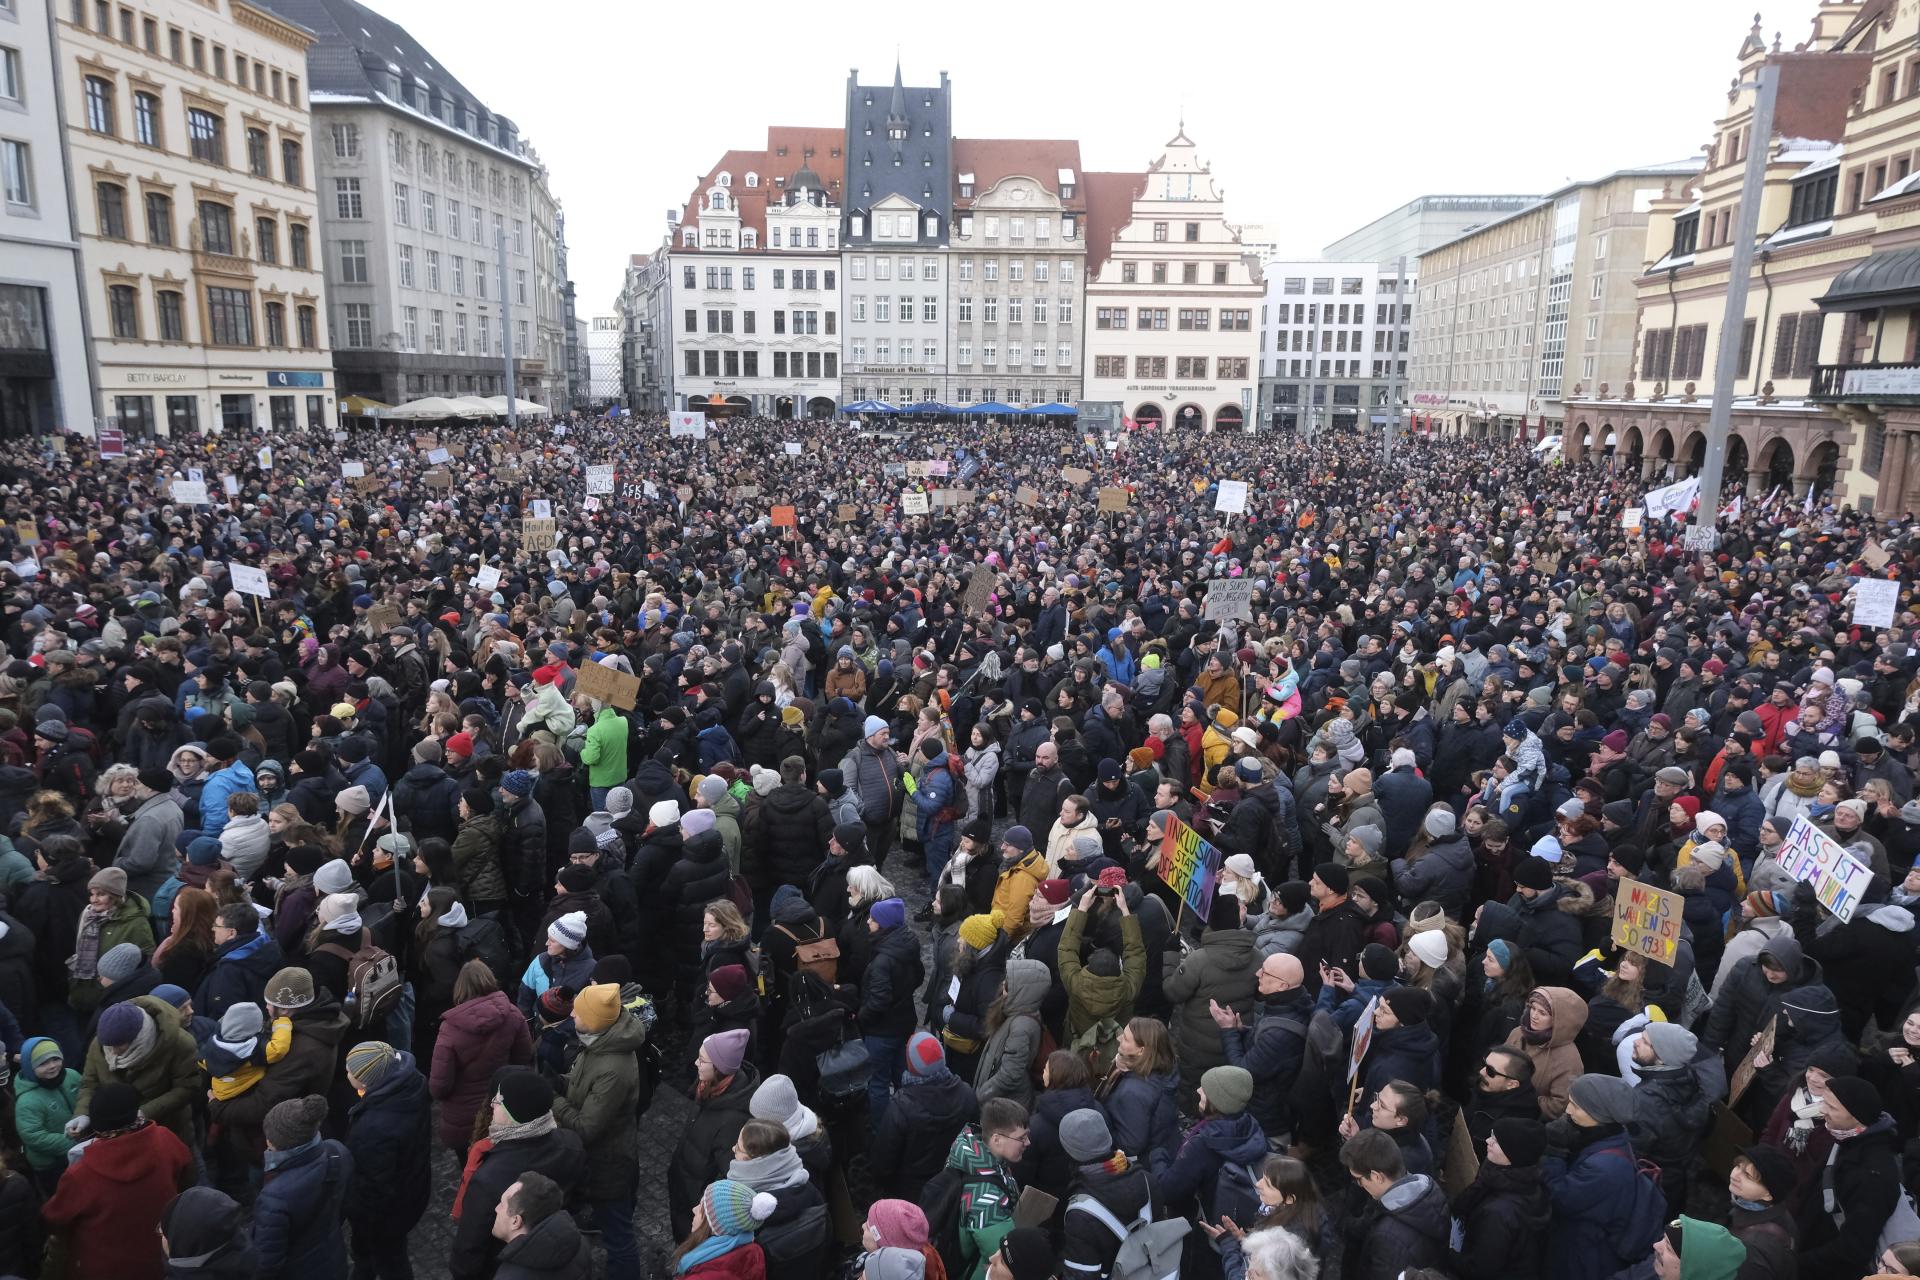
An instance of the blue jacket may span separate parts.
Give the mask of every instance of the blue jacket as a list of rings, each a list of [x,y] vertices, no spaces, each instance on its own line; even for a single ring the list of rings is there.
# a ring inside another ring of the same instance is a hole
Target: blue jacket
[[[1175,1153],[1157,1152],[1152,1161],[1157,1190],[1164,1203],[1178,1207],[1197,1194],[1200,1211],[1211,1221],[1221,1212],[1214,1204],[1220,1169],[1231,1163],[1250,1167],[1256,1178],[1268,1154],[1266,1137],[1257,1122],[1244,1111],[1237,1114],[1211,1116],[1199,1122],[1187,1135]]]
[[[1107,679],[1130,687],[1134,684],[1138,671],[1137,659],[1124,645],[1117,655],[1109,644],[1100,650],[1096,656],[1102,665]]]
[[[264,929],[250,938],[229,942],[217,952],[213,963],[192,997],[196,1013],[218,1021],[233,1004],[262,1002],[266,983],[286,964],[282,952],[275,938]]]
[[[369,794],[370,804],[369,813],[377,810],[386,796],[389,784],[384,773],[368,759],[351,764],[343,764],[341,768],[348,785],[363,785]]]
[[[1723,780],[1709,808],[1726,819],[1729,846],[1742,856],[1743,868],[1749,868],[1759,853],[1759,828],[1766,815],[1765,808],[1754,787],[1748,786],[1735,791],[1726,790]]]
[[[367,1092],[349,1113],[345,1143],[352,1156],[353,1172],[344,1211],[358,1234],[404,1238],[425,1211],[431,1194],[432,1118],[427,1086],[412,1054],[402,1051],[384,1079]]]
[[[1598,1138],[1566,1158],[1551,1155],[1540,1164],[1552,1199],[1553,1223],[1549,1238],[1550,1274],[1560,1280],[1605,1280],[1636,1259],[1620,1259],[1615,1248],[1633,1206],[1638,1159],[1624,1130],[1614,1126],[1617,1132]]]
[[[1178,1073],[1170,1071],[1151,1078],[1122,1073],[1100,1101],[1107,1115],[1116,1147],[1141,1162],[1148,1162],[1155,1152],[1173,1153],[1180,1139],[1179,1114],[1174,1094],[1179,1084]]]
[[[279,1280],[283,1276],[310,1280],[335,1280],[348,1274],[348,1252],[341,1219],[353,1179],[354,1161],[346,1147],[332,1139],[319,1139],[286,1153],[269,1152],[270,1157],[281,1156],[279,1165],[269,1169],[255,1203],[251,1233],[258,1280]]]
[[[201,791],[199,801],[199,830],[204,836],[217,837],[228,821],[227,800],[230,795],[256,791],[252,770],[243,761],[235,760],[232,764],[210,775]]]
[[[923,842],[932,834],[938,812],[953,804],[954,790],[954,778],[948,766],[948,754],[944,751],[929,762],[914,797],[916,810],[916,829]]]

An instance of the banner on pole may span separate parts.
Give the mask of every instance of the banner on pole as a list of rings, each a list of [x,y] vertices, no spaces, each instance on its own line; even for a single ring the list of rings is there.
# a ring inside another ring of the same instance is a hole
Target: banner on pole
[[[1856,626],[1879,628],[1893,626],[1897,609],[1900,583],[1890,579],[1863,578],[1855,585],[1852,619]]]
[[[706,415],[702,412],[681,411],[670,413],[669,433],[670,438],[685,437],[705,440],[707,434]]]
[[[249,595],[264,599],[270,596],[270,586],[268,576],[264,569],[233,562],[229,562],[227,566],[234,590],[240,594]]]

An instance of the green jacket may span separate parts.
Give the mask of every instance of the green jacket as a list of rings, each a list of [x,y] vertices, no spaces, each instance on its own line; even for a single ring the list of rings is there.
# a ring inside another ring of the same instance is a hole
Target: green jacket
[[[625,718],[610,703],[600,709],[588,731],[581,753],[581,762],[588,766],[588,782],[590,787],[610,787],[621,785],[627,778],[628,727]]]
[[[116,945],[129,942],[138,946],[144,960],[150,960],[155,949],[149,902],[139,894],[130,893],[118,903],[101,928],[97,955],[103,956]],[[106,989],[93,980],[71,982],[67,1002],[78,1013],[91,1013],[98,1005]]]
[[[741,818],[742,802],[729,791],[721,796],[712,806],[716,821],[716,829],[720,835],[731,873],[740,874],[742,838]]]
[[[492,813],[478,814],[462,823],[451,848],[454,875],[461,888],[464,901],[468,903],[492,903],[506,901],[508,890],[500,855],[501,833],[499,818]]]
[[[1119,975],[1101,976],[1087,971],[1081,958],[1082,940],[1089,915],[1076,907],[1070,912],[1058,945],[1059,979],[1068,996],[1067,1037],[1070,1043],[1079,1039],[1087,1030],[1106,1019],[1120,1025],[1129,1020],[1146,975],[1146,955],[1139,919],[1131,913],[1121,918],[1122,970]]]
[[[959,1228],[965,1280],[983,1280],[990,1261],[1015,1224],[1013,1215],[1021,1190],[1010,1169],[988,1149],[986,1136],[976,1124],[969,1124],[953,1139],[946,1165],[966,1175]]]
[[[15,1123],[28,1163],[37,1170],[49,1170],[63,1167],[73,1143],[63,1132],[64,1126],[76,1113],[75,1106],[81,1083],[80,1072],[65,1068],[60,1079],[52,1084],[43,1083],[24,1066],[16,1079]]]
[[[80,1090],[75,1102],[76,1114],[87,1114],[95,1088],[114,1080],[132,1086],[141,1097],[140,1109],[145,1118],[173,1130],[177,1137],[191,1144],[193,1103],[206,1092],[194,1037],[180,1024],[178,1011],[155,996],[138,996],[129,1001],[155,1021],[159,1033],[152,1049],[142,1061],[123,1071],[110,1068],[97,1038],[89,1046]]]
[[[582,1192],[591,1200],[621,1200],[634,1194],[638,1186],[637,1109],[639,1091],[638,1056],[646,1040],[645,1027],[630,1008],[623,1006],[609,1029],[584,1046],[572,1065],[565,1097],[556,1098],[552,1109],[557,1122],[579,1134],[586,1148],[587,1166]]]

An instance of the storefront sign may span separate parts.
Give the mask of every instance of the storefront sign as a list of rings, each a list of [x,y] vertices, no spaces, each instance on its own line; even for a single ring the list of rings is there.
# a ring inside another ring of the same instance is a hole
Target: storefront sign
[[[325,384],[325,374],[320,371],[267,371],[267,386],[278,388],[323,388]]]

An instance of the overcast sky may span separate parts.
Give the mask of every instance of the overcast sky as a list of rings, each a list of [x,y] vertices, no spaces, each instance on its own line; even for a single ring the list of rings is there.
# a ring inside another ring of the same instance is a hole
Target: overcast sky
[[[728,147],[763,147],[767,124],[843,127],[846,72],[859,66],[863,83],[890,83],[897,44],[907,83],[934,83],[943,68],[954,82],[954,130],[962,136],[1078,138],[1087,169],[1140,169],[1174,132],[1179,114],[1225,190],[1229,220],[1276,226],[1284,251],[1311,258],[1330,242],[1421,193],[1545,193],[1570,179],[1695,154],[1710,135],[1755,8],[1753,0],[1618,0],[1601,7],[1522,0],[1387,0],[1326,4],[1027,5],[976,8],[954,23],[946,6],[809,4],[672,4],[621,0],[363,0],[401,24],[491,107],[513,118],[542,155],[564,208],[581,318],[610,311],[628,255],[659,246],[666,218]],[[1785,48],[1806,39],[1818,0],[1799,0],[1765,14],[1767,39],[1780,29]]]

